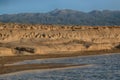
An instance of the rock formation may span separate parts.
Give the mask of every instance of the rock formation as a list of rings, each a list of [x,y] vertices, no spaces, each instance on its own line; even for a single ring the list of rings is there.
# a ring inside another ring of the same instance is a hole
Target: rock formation
[[[4,56],[19,55],[23,54],[21,55],[28,54],[26,55],[43,54],[50,54],[54,53],[58,54],[60,52],[68,52],[85,51],[104,50],[108,50],[116,48],[120,43],[120,27],[118,26],[79,26],[73,26],[55,25],[39,25],[21,24],[16,24],[10,23],[4,24],[6,23],[0,23],[0,56]]]

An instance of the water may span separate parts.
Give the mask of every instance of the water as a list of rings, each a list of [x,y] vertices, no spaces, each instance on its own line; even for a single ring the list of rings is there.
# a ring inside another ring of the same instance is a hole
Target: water
[[[92,66],[78,67],[61,69],[55,70],[54,69],[50,70],[36,70],[25,72],[14,73],[12,74],[0,75],[0,80],[120,80],[120,54],[113,54],[109,55],[103,55],[95,56],[79,57],[68,58],[54,59],[50,59],[34,60],[30,60],[17,63],[11,64],[14,65],[26,64],[41,63],[62,63],[79,64],[89,64],[94,66]]]

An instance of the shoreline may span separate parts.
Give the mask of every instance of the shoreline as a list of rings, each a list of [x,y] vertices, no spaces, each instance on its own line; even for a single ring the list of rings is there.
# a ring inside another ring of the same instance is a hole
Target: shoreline
[[[89,56],[98,55],[109,54],[113,54],[118,53],[119,54],[120,53],[120,49],[116,49],[112,50],[106,50],[92,51],[88,51],[80,52],[82,51],[74,52],[61,52],[58,54],[52,53],[48,54],[34,55],[24,55],[10,56],[4,56],[0,57],[0,64],[8,64],[12,63],[19,62],[26,60],[31,60],[40,59],[44,59],[59,58],[65,58],[70,57],[85,56]]]
[[[8,74],[13,73],[26,71],[33,70],[49,70],[54,69],[52,70],[66,69],[79,67],[92,66],[92,64],[64,64],[52,63],[49,63],[45,64],[30,64],[20,65],[6,66],[5,66],[1,68],[3,70],[0,70],[0,75]]]
[[[51,69],[55,69],[57,68],[59,69],[64,68],[62,69],[72,67],[78,67],[76,66],[81,67],[79,66],[93,65],[91,64],[75,64],[77,65],[71,64],[63,64],[57,63],[41,64],[31,64],[15,65],[7,65],[5,64],[10,64],[18,62],[21,62],[27,60],[43,59],[53,59],[57,58],[55,59],[59,58],[57,59],[63,58],[78,57],[86,57],[91,56],[102,55],[115,54],[119,54],[120,50],[110,50],[106,51],[95,51],[87,52],[83,52],[79,53],[81,52],[72,53],[66,54],[68,53],[62,54],[57,54],[41,55],[37,56],[39,55],[24,56],[26,55],[22,56],[13,56],[5,57],[0,60],[0,65],[1,63],[0,67],[1,71],[0,69],[0,75],[2,74],[6,74],[11,73],[24,71],[25,69],[25,71],[29,70],[27,71],[32,70],[36,70],[41,69],[39,70],[44,70],[49,69],[47,70]]]
[[[85,65],[81,65],[71,66],[59,68],[46,69],[39,69],[29,70],[25,70],[17,72],[8,73],[4,74],[0,74],[0,78],[2,76],[11,75],[13,75],[16,74],[14,75],[24,73],[37,72],[35,73],[48,71],[58,70],[71,69],[75,68],[79,68],[90,67],[94,65],[92,64],[87,64]]]

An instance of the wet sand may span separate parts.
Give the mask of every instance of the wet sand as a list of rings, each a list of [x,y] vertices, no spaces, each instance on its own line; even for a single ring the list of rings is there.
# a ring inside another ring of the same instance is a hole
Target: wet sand
[[[91,65],[89,64],[80,64],[74,65],[76,64],[72,65],[74,64],[59,64],[55,63],[43,64],[32,64],[16,65],[7,65],[5,64],[10,64],[23,61],[25,60],[29,60],[42,59],[57,58],[71,57],[82,56],[98,55],[105,54],[116,54],[111,52],[115,52],[119,53],[119,50],[112,50],[110,51],[98,51],[94,52],[96,51],[86,52],[80,52],[65,54],[56,54],[42,55],[38,55],[24,56],[26,55],[20,56],[15,56],[1,57],[0,60],[0,65],[1,63],[0,67],[1,71],[0,69],[0,74],[4,74],[9,73],[22,71],[26,70],[30,70],[43,69],[53,69],[60,68],[73,67],[82,66]]]
[[[0,74],[4,74],[17,72],[22,71],[31,70],[35,70],[40,69],[38,70],[42,69],[40,70],[46,69],[50,70],[51,69],[62,69],[69,68],[80,67],[84,66],[82,67],[86,66],[90,66],[87,64],[75,64],[77,65],[73,64],[61,64],[53,63],[49,63],[47,64],[29,64],[19,65],[15,65],[11,66],[13,65],[9,66],[2,66],[0,67],[1,71],[0,69]]]

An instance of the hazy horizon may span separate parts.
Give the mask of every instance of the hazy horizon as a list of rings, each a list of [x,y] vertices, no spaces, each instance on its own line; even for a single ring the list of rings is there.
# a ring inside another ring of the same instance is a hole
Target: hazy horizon
[[[0,0],[0,14],[9,14],[24,13],[40,13],[38,12],[42,13],[40,12],[45,13],[51,11],[55,9],[69,9],[85,12],[89,12],[95,10],[101,10],[99,11],[106,10],[120,10],[120,4],[119,6],[120,0],[105,0],[107,1],[101,0],[93,0],[91,1],[87,0],[83,0],[69,1],[67,0],[63,1],[65,0],[61,0],[49,1],[48,3],[48,0],[19,0],[21,1],[15,0]]]

